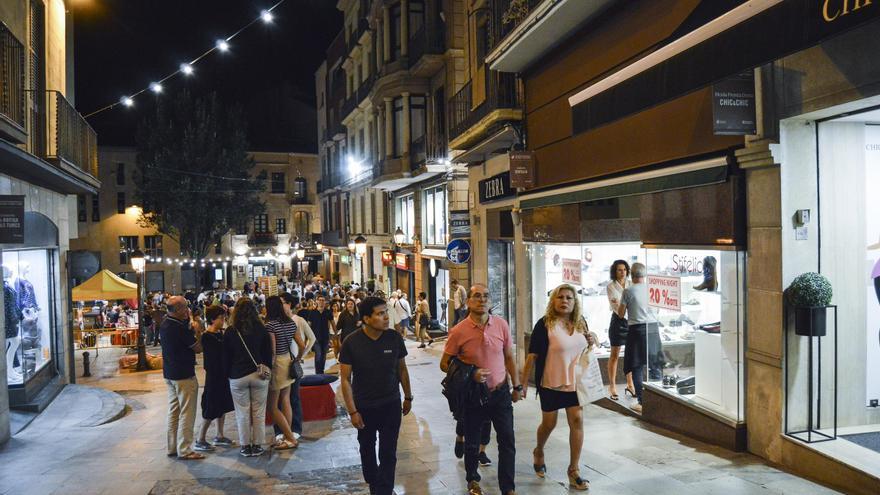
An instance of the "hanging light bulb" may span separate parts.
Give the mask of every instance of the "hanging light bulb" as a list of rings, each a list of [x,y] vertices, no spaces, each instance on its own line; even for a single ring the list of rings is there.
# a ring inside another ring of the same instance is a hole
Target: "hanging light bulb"
[[[225,40],[223,39],[219,39],[221,40],[217,40],[215,47],[221,52],[227,52],[229,49],[229,43]]]
[[[194,69],[191,64],[187,63],[184,63],[180,65],[180,70],[183,74],[188,76],[193,74],[194,70]]]
[[[132,107],[134,103],[133,99],[129,96],[125,96],[120,99],[121,104],[125,106],[126,107]]]
[[[157,82],[154,82],[150,84],[150,89],[153,93],[157,94],[161,94],[163,90],[163,88],[162,84]]]
[[[260,15],[261,18],[263,22],[267,24],[272,22],[274,18],[273,14],[269,11],[267,10],[263,10]]]

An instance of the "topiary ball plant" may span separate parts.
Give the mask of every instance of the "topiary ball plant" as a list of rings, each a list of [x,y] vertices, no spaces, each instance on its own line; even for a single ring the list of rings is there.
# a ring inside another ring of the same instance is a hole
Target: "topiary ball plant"
[[[820,274],[813,272],[807,272],[795,278],[785,292],[789,304],[795,308],[795,333],[802,336],[819,337],[826,335],[826,307],[830,305],[833,293],[832,287],[827,278]]]
[[[824,307],[830,305],[833,293],[832,286],[826,277],[818,273],[813,272],[809,272],[800,275],[794,279],[786,291],[786,293],[789,303],[797,307]]]

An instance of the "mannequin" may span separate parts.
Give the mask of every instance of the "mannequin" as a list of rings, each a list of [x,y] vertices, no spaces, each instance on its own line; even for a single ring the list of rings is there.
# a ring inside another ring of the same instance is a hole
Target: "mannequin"
[[[40,309],[37,303],[33,284],[28,279],[30,272],[30,263],[22,260],[19,264],[18,276],[16,280],[15,287],[18,297],[18,308],[21,314],[21,339],[22,350],[28,350],[40,347],[40,334],[38,322]]]
[[[15,357],[21,342],[19,331],[19,323],[21,319],[21,314],[18,308],[18,295],[14,287],[13,269],[5,264],[2,268],[3,280],[4,314],[4,319],[6,343],[7,379],[9,383],[18,383],[22,381],[22,376],[20,372],[14,369],[14,365]]]
[[[880,260],[879,258],[872,270],[871,275],[873,282],[876,296],[878,304],[880,304]],[[867,250],[871,251],[874,250],[880,250],[880,240],[877,243],[867,246]],[[878,339],[880,339],[880,334],[878,334]]]

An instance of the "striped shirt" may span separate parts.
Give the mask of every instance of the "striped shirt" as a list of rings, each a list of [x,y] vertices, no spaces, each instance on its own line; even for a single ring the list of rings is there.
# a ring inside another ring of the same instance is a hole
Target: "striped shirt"
[[[289,353],[294,344],[292,343],[293,337],[297,330],[297,326],[293,321],[285,322],[278,320],[271,320],[266,325],[266,330],[275,336],[275,354],[280,355]]]

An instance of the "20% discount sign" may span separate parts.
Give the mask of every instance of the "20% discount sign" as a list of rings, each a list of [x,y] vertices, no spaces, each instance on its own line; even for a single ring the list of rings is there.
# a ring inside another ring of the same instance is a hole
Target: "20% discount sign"
[[[676,277],[653,275],[647,275],[646,280],[648,291],[649,306],[681,312],[681,281],[680,277]]]

